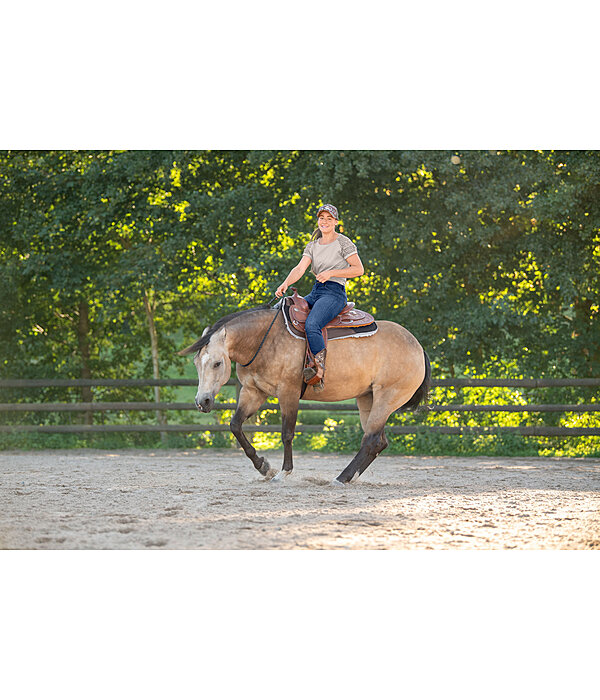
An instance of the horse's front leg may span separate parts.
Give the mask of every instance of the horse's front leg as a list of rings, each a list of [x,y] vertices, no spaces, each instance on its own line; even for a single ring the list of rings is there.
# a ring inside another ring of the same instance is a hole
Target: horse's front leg
[[[299,396],[294,399],[286,397],[279,399],[282,421],[282,439],[284,447],[284,459],[282,469],[274,478],[273,481],[278,481],[291,474],[293,467],[292,444],[295,433],[295,429],[299,405]]]
[[[265,400],[267,395],[255,388],[251,388],[242,386],[240,393],[236,411],[230,423],[231,430],[246,454],[251,460],[258,471],[269,480],[276,474],[276,470],[272,469],[269,463],[265,458],[258,455],[255,449],[242,430],[243,423],[255,413],[256,413]]]

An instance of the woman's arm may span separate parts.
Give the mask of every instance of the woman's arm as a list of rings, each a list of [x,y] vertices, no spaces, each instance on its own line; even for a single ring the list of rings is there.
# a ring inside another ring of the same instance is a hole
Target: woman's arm
[[[333,270],[328,270],[321,273],[315,278],[319,281],[323,283],[327,281],[332,277],[354,278],[360,276],[364,273],[364,268],[358,254],[353,254],[346,259],[350,266],[348,268]]]
[[[289,285],[292,284],[300,279],[311,264],[311,259],[307,256],[303,255],[300,262],[292,269],[284,281],[277,289],[275,293],[276,297],[281,297],[286,291]]]

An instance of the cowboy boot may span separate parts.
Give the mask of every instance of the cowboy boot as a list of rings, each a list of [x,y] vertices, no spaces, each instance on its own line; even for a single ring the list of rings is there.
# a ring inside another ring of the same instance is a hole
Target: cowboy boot
[[[325,365],[327,350],[325,347],[324,349],[317,353],[314,357],[317,368],[316,376],[312,383],[313,387],[315,391],[322,391],[324,387],[324,383]]]

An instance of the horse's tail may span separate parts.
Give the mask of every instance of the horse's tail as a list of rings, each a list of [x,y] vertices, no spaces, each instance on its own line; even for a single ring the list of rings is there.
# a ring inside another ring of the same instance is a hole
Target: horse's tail
[[[429,357],[425,351],[423,351],[425,360],[425,376],[423,381],[419,388],[416,391],[409,401],[399,408],[398,411],[414,411],[421,403],[426,404],[428,400],[428,395],[431,385],[431,369]]]

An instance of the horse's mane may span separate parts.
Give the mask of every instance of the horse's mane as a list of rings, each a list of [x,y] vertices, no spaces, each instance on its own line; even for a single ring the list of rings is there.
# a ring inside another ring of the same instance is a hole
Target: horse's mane
[[[199,352],[203,347],[209,343],[212,336],[228,323],[234,319],[247,314],[258,311],[273,308],[268,304],[263,304],[263,305],[231,313],[219,319],[211,326],[207,327],[202,336],[191,345],[177,353],[182,356],[190,354],[193,352]]]

